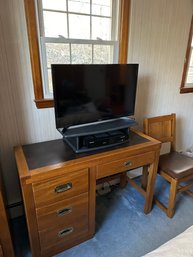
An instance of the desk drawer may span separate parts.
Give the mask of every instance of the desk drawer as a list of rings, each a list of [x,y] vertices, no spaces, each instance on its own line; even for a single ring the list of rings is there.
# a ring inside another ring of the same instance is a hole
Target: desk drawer
[[[59,201],[81,194],[85,192],[88,192],[88,169],[84,169],[79,171],[67,174],[62,177],[58,177],[54,179],[40,182],[41,183],[34,183],[33,186],[34,197],[36,208],[46,206],[49,204],[53,204]]]
[[[58,244],[63,243],[64,249],[66,244],[70,243],[68,242],[75,239],[84,234],[88,233],[88,218],[86,218],[83,216],[79,216],[74,223],[69,223],[68,226],[66,226],[56,225],[54,228],[42,231],[39,232],[40,244],[43,252],[47,248],[49,248]]]
[[[52,227],[56,224],[66,227],[70,226],[68,225],[73,223],[77,220],[75,219],[79,219],[79,216],[85,217],[86,220],[88,217],[88,193],[84,193],[76,197],[71,198],[67,200],[61,201],[55,204],[40,208],[36,209],[38,225],[39,230],[45,230]]]
[[[107,176],[122,172],[136,168],[142,166],[152,163],[154,160],[154,152],[147,152],[149,153],[139,154],[141,155],[130,156],[126,158],[117,160],[109,163],[103,164],[98,167],[97,175],[97,179]]]

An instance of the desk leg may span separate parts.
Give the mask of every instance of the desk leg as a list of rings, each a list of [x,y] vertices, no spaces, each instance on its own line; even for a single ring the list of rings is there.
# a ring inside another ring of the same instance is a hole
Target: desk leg
[[[127,176],[127,172],[123,172],[122,174],[121,172],[120,179],[120,187],[123,188],[126,186],[128,181]]]
[[[145,198],[144,213],[147,214],[151,211],[152,207],[153,197],[154,193],[154,189],[156,178],[158,166],[159,156],[159,152],[156,152],[155,160],[154,163],[150,164],[149,169],[149,173],[148,178],[146,191],[145,196]]]
[[[95,220],[96,202],[96,169],[97,168],[94,167],[90,168],[89,179],[89,192],[90,190],[89,197],[89,233],[91,237],[94,235],[95,231]]]
[[[143,167],[142,176],[142,187],[146,192],[148,177],[148,170],[149,166],[147,165]]]

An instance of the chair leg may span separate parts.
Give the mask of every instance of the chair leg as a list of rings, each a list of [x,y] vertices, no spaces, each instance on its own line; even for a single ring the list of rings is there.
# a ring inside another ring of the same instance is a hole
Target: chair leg
[[[167,211],[167,216],[170,218],[172,218],[174,214],[174,210],[176,198],[178,183],[178,181],[174,179],[172,179],[171,182],[170,190],[169,199]]]

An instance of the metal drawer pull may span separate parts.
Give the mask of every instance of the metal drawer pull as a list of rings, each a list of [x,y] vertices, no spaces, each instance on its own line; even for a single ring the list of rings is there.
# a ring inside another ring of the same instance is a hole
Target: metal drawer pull
[[[132,161],[126,161],[125,163],[124,161],[124,166],[127,167],[133,166],[132,165]]]
[[[57,211],[57,216],[63,216],[72,212],[72,208],[63,208],[65,209],[61,209]]]
[[[66,191],[72,188],[72,183],[70,182],[62,185],[58,185],[60,186],[55,187],[55,192],[57,193],[61,193]]]
[[[60,237],[60,238],[68,235],[73,232],[73,227],[69,227],[69,228],[64,229],[58,232],[58,237]]]

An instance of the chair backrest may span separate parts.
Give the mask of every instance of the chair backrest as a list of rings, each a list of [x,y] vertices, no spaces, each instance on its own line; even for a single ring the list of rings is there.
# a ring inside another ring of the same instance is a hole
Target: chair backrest
[[[171,144],[171,151],[175,151],[175,143],[176,123],[176,114],[172,114],[170,115],[166,115],[149,118],[145,118],[144,121],[144,133],[156,139],[157,139],[163,143],[170,142]]]

